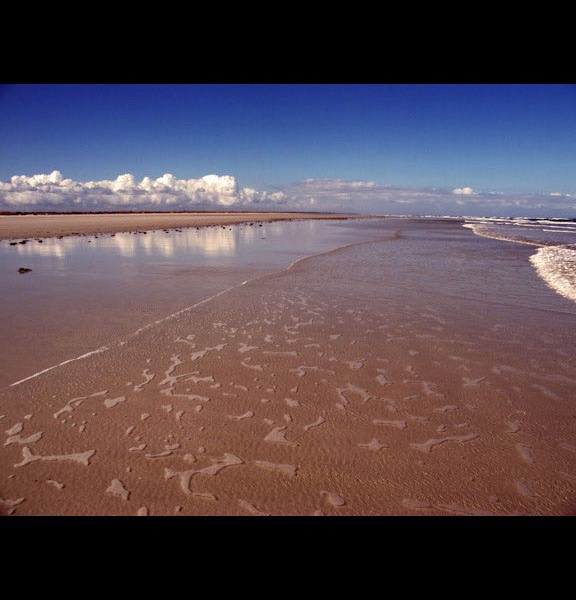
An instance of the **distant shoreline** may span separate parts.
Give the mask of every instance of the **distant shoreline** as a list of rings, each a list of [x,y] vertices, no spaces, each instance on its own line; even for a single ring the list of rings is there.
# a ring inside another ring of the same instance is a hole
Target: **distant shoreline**
[[[133,210],[109,211],[0,211],[0,216],[15,216],[38,215],[91,215],[114,214],[118,215],[133,214],[157,214],[161,215],[166,214],[286,214],[335,215],[337,216],[343,214],[347,215],[352,213],[340,213],[317,211],[253,211],[231,210],[220,210],[216,211],[204,210],[173,210],[169,211]]]
[[[185,227],[195,227],[244,223],[267,222],[284,220],[372,218],[372,217],[343,213],[283,212],[220,211],[214,212],[198,211],[157,212],[137,211],[128,212],[74,212],[58,213],[48,212],[24,213],[0,213],[0,240],[12,240],[38,238],[63,237],[73,235],[89,235],[169,229]]]

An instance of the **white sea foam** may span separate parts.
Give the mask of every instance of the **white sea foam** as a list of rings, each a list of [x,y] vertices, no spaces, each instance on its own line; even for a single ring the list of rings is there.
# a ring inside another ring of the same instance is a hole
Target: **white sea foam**
[[[75,358],[69,359],[58,364],[45,369],[21,380],[20,380],[13,383],[8,387],[12,387],[20,384],[24,382],[37,377],[52,370],[78,360],[81,360],[90,356],[96,354],[104,352],[109,349],[106,345],[98,349],[84,354]]]
[[[490,221],[468,222],[463,224],[464,227],[472,229],[475,234],[479,236],[494,239],[537,246],[544,245],[539,241],[533,238],[533,233],[528,231],[527,227],[531,225],[527,225],[520,230],[514,230],[511,223],[503,223],[498,220]],[[526,235],[521,234],[526,233]]]
[[[538,274],[548,285],[558,293],[567,298],[576,302],[576,248],[561,246],[540,247],[534,255],[530,257],[531,264],[535,267]]]

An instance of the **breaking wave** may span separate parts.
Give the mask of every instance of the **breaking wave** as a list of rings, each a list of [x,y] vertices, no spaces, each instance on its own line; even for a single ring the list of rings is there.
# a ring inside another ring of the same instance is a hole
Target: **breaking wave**
[[[575,302],[576,302],[576,247],[560,246],[540,247],[537,252],[529,258],[535,268],[538,274],[550,287],[563,296]]]
[[[467,219],[463,226],[473,230],[476,235],[507,241],[537,246],[538,250],[530,257],[530,261],[539,276],[549,287],[562,296],[576,303],[576,220],[560,219],[552,219],[492,218],[490,219]]]

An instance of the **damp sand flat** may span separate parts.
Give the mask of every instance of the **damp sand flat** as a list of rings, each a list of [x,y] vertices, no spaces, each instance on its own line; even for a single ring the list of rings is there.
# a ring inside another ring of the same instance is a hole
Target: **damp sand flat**
[[[112,213],[56,214],[0,215],[0,239],[40,238],[84,234],[114,233],[129,231],[140,231],[169,228],[192,227],[211,225],[223,225],[251,221],[266,222],[304,218],[309,219],[346,218],[346,215],[329,215],[309,213],[289,213],[237,212],[233,213],[217,212],[208,212],[204,213]]]
[[[0,409],[5,437],[0,464],[0,505],[4,513],[15,515],[243,515],[247,516],[324,515],[570,515],[576,513],[576,366],[573,353],[576,312],[572,304],[552,292],[535,276],[520,247],[506,258],[507,243],[479,238],[453,223],[417,221],[389,221],[381,225],[382,241],[359,244],[300,261],[288,270],[253,280],[152,328],[103,353],[73,362],[0,393]]]

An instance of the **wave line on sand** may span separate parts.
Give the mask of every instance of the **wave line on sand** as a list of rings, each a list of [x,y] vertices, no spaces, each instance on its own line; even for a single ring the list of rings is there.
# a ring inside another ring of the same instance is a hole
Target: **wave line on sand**
[[[53,370],[58,367],[63,366],[69,363],[89,357],[89,356],[103,352],[109,349],[109,346],[104,346],[92,351],[84,354],[78,357],[73,358],[62,362],[58,364],[47,368],[43,370],[25,378],[15,382],[9,385],[8,387],[12,387],[20,384],[41,375]]]
[[[248,283],[248,280],[221,291],[210,297],[198,302],[193,305],[180,310],[154,322],[144,326],[129,334],[124,339],[112,343],[74,358],[66,360],[13,383],[6,387],[13,387],[51,371],[57,368],[76,361],[84,359],[96,354],[105,352],[111,348],[124,344],[127,340],[140,334],[147,330],[175,317],[185,312],[193,309],[216,298],[221,295]]]
[[[315,258],[328,255],[333,253],[353,247],[371,243],[392,241],[400,239],[400,232],[395,229],[392,233],[392,237],[388,238],[374,238],[358,242],[354,242],[312,255],[301,257],[290,264],[284,271],[290,271],[302,262]]]

